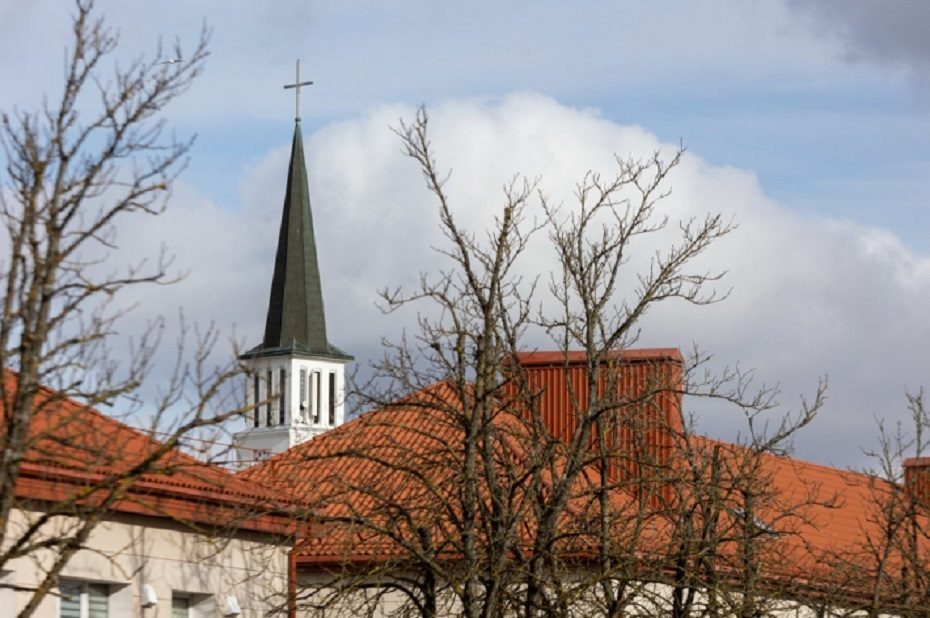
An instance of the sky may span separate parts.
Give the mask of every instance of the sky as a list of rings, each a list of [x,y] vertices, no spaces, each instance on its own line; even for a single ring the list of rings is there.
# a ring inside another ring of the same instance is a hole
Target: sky
[[[187,277],[173,288],[137,289],[125,301],[140,304],[122,325],[126,335],[156,315],[175,316],[182,306],[188,319],[215,325],[245,345],[254,345],[262,333],[293,124],[293,96],[281,86],[293,81],[296,58],[313,86],[302,91],[302,117],[330,340],[365,365],[380,354],[380,342],[414,326],[413,313],[383,316],[376,306],[378,288],[413,285],[419,273],[439,263],[431,247],[440,243],[435,206],[391,129],[423,103],[431,112],[434,145],[440,166],[453,170],[448,192],[464,224],[481,231],[501,204],[501,185],[516,173],[539,179],[545,193],[570,205],[573,186],[589,168],[609,173],[614,154],[640,156],[684,144],[688,154],[670,180],[669,214],[676,220],[718,211],[733,218],[739,229],[704,256],[707,267],[727,270],[728,300],[703,309],[670,302],[644,317],[641,345],[688,348],[695,343],[714,355],[714,365],[753,368],[761,381],[780,385],[783,410],[791,411],[828,375],[828,399],[817,420],[796,439],[798,457],[841,466],[865,466],[864,449],[875,445],[876,418],[891,424],[907,420],[905,393],[930,384],[925,352],[930,336],[930,128],[930,43],[924,33],[930,4],[922,1],[832,0],[472,3],[424,0],[266,3],[206,0],[145,5],[100,0],[98,10],[122,34],[118,57],[128,59],[175,39],[191,44],[204,23],[213,31],[205,75],[165,113],[178,135],[197,135],[189,165],[174,188],[169,211],[157,220],[129,220],[119,229],[120,249],[109,257],[116,265],[168,246]],[[0,108],[32,109],[58,92],[68,31],[68,2],[0,0]],[[689,401],[706,433],[731,438],[740,426],[740,411]],[[534,245],[527,273],[545,275],[553,268],[552,256]],[[658,247],[637,247],[642,257]],[[546,347],[539,337],[527,345]]]

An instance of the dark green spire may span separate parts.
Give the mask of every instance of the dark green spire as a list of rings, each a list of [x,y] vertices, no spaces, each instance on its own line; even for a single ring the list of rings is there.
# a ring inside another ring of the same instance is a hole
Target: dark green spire
[[[263,343],[243,356],[247,357],[271,354],[296,354],[314,356],[346,357],[345,353],[327,342],[323,301],[308,188],[308,181],[299,120],[295,127],[283,209]]]

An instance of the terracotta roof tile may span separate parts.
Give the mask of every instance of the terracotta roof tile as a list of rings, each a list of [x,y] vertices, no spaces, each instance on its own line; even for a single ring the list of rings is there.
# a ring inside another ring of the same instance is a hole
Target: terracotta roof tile
[[[125,500],[120,501],[114,509],[172,517],[177,513],[164,512],[163,508],[180,508],[199,512],[207,504],[241,512],[244,527],[269,524],[280,531],[288,527],[290,523],[268,521],[249,524],[246,520],[289,507],[266,488],[244,481],[225,469],[199,460],[175,448],[169,449],[152,464],[144,466],[145,459],[163,448],[163,444],[142,432],[77,401],[62,397],[52,389],[42,388],[36,398],[35,412],[30,422],[28,444],[17,483],[17,493],[21,499],[66,500],[86,486],[102,486],[112,479],[135,477]],[[15,388],[16,376],[10,372],[7,376],[8,389]],[[145,469],[137,476],[132,470],[141,464]]]
[[[455,554],[454,513],[443,512],[452,501],[446,499],[459,480],[453,461],[461,458],[462,429],[454,420],[459,398],[448,384],[438,384],[417,393],[399,404],[371,412],[240,473],[241,479],[267,484],[309,506],[318,524],[300,548],[300,561],[305,565],[373,560],[410,556],[423,549],[415,541],[414,529],[432,530],[434,540],[448,534],[450,556]],[[759,457],[758,478],[763,480],[772,499],[761,501],[754,514],[760,528],[772,537],[763,547],[771,562],[767,576],[787,578],[813,585],[819,577],[862,577],[872,565],[868,542],[880,539],[882,531],[877,515],[877,506],[900,488],[867,475],[765,453]],[[593,471],[580,479],[574,500],[564,517],[565,526],[574,526],[597,515],[586,491],[598,481]],[[664,377],[670,364],[681,363],[681,354],[673,348],[623,352],[621,360],[651,362]],[[734,466],[752,453],[744,447],[691,435],[691,448],[705,454],[718,447],[725,462]],[[521,356],[521,362],[538,368],[564,362],[564,354],[536,352]],[[520,460],[519,422],[508,422],[504,412],[496,422],[514,433],[512,453],[497,455]],[[669,536],[673,523],[653,521],[647,535],[658,548]],[[616,491],[613,506],[620,511],[635,503],[628,490]],[[682,457],[683,444],[670,439],[669,462]],[[553,415],[566,414],[564,398],[552,397]],[[678,398],[665,396],[661,403],[677,416]],[[731,522],[741,517],[737,502],[727,516]],[[563,378],[545,378],[550,385],[565,384]],[[583,543],[565,547],[573,552],[583,548]],[[578,355],[572,355],[569,362],[580,362]],[[358,519],[367,519],[367,525],[358,525]]]

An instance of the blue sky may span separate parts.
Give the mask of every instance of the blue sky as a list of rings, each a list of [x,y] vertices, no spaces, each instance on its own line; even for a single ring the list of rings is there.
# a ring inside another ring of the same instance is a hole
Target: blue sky
[[[831,377],[831,400],[797,451],[806,458],[856,466],[874,435],[874,416],[903,419],[905,390],[930,383],[923,351],[930,335],[922,317],[930,291],[930,49],[921,28],[930,21],[927,2],[830,1],[486,2],[228,2],[202,0],[154,5],[100,1],[100,9],[121,32],[124,58],[153,47],[159,36],[191,41],[205,20],[214,32],[206,74],[167,114],[179,133],[198,133],[190,165],[176,189],[172,212],[157,229],[192,274],[175,292],[139,297],[145,312],[173,313],[180,304],[198,320],[214,319],[250,342],[260,334],[293,114],[293,97],[280,86],[293,80],[294,60],[301,57],[304,76],[316,82],[301,99],[316,220],[332,340],[364,360],[377,354],[377,339],[410,322],[371,313],[376,287],[409,282],[428,254],[436,229],[425,224],[428,201],[387,127],[422,102],[435,110],[438,154],[462,180],[461,207],[479,214],[511,173],[541,174],[555,195],[612,151],[637,153],[683,141],[691,158],[674,190],[684,212],[718,209],[733,214],[742,228],[713,260],[733,270],[734,297],[719,307],[694,313],[676,307],[649,317],[644,343],[687,347],[694,340],[715,353],[720,363],[754,366],[768,382],[781,382],[789,408],[826,373]],[[59,1],[0,2],[0,106],[30,108],[57,90],[68,17]],[[709,432],[726,435],[733,423],[710,410],[703,421]],[[129,228],[122,234],[133,247],[140,231]]]

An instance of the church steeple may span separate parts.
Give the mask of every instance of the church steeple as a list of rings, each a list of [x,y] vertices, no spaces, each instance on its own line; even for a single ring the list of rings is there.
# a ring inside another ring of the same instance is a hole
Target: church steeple
[[[295,126],[276,256],[268,308],[262,351],[279,353],[289,351],[315,355],[331,355],[332,351],[327,340],[324,309],[308,188],[308,182],[300,126],[298,121]]]
[[[352,358],[328,342],[326,333],[325,316],[310,200],[300,124],[298,119],[295,125],[276,255],[262,344],[248,351],[243,358],[267,355],[294,354],[319,357]]]
[[[249,370],[247,393],[252,410],[248,429],[236,435],[240,460],[245,463],[289,448],[342,423],[344,419],[344,365],[353,358],[328,342],[321,285],[299,117],[295,126],[263,342],[240,356]]]

